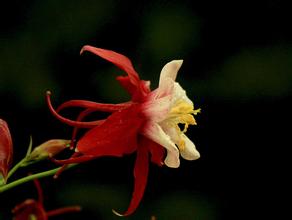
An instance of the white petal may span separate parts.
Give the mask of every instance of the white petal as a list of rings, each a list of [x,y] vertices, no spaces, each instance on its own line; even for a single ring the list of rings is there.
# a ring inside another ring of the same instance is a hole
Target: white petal
[[[152,121],[157,122],[163,121],[167,116],[168,112],[170,111],[171,103],[171,98],[173,98],[169,95],[170,96],[165,96],[165,97],[147,101],[143,103],[142,107],[142,111],[147,118]]]
[[[173,79],[169,78],[165,78],[162,86],[160,86],[155,90],[157,90],[156,94],[156,98],[158,98],[170,95],[173,96],[174,92],[174,88],[175,82]]]
[[[148,122],[145,126],[143,132],[142,130],[142,134],[148,138],[164,147],[167,151],[167,155],[164,162],[169,167],[175,168],[179,167],[180,163],[179,158],[179,152],[177,148],[170,138],[162,129],[157,123],[153,122]]]
[[[185,146],[184,150],[180,151],[181,156],[185,159],[188,160],[195,160],[200,158],[200,154],[197,150],[194,144],[187,136],[183,134],[182,137],[185,142]]]
[[[180,134],[174,126],[171,126],[167,123],[169,122],[163,122],[159,124],[165,133],[171,138],[172,142],[173,142],[177,145],[178,145],[180,137]]]
[[[180,85],[179,83],[175,82],[174,85],[174,90],[173,92],[174,96],[172,100],[172,104],[173,104],[177,101],[179,100],[183,100],[192,105],[193,105],[193,102],[187,97],[186,92]]]
[[[172,79],[170,80],[175,81],[178,71],[180,68],[183,62],[183,60],[173,60],[165,65],[162,69],[160,76],[159,85],[159,87],[165,89],[166,86],[167,88],[168,83],[168,79]]]

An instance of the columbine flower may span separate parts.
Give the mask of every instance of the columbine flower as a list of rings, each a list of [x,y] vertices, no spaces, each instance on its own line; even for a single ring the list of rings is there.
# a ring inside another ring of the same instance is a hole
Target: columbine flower
[[[80,211],[82,209],[78,206],[73,206],[61,208],[49,211],[46,211],[43,205],[43,193],[40,185],[37,179],[34,182],[37,189],[38,195],[38,199],[36,200],[32,199],[28,199],[23,202],[22,203],[17,205],[12,211],[12,212],[14,216],[13,220],[47,220],[49,217],[67,213]]]
[[[168,167],[179,167],[179,151],[183,158],[190,160],[198,159],[200,155],[191,140],[184,134],[189,125],[197,124],[193,116],[197,114],[200,110],[195,110],[192,102],[186,95],[186,93],[175,80],[178,71],[182,63],[180,60],[173,61],[165,65],[161,73],[159,87],[153,91],[150,90],[150,82],[141,80],[128,58],[115,52],[89,46],[84,46],[81,51],[89,51],[111,62],[127,73],[127,76],[120,76],[116,78],[120,83],[130,94],[132,98],[130,102],[118,104],[105,104],[82,100],[72,100],[64,103],[56,110],[52,107],[50,99],[50,91],[47,95],[47,102],[52,113],[61,121],[75,127],[73,135],[74,137],[78,128],[90,128],[81,139],[77,141],[75,153],[70,159],[59,161],[62,164],[75,163],[87,161],[102,156],[121,156],[137,151],[137,156],[134,169],[135,184],[131,202],[127,210],[123,215],[128,215],[134,212],[143,196],[147,181],[149,161],[149,155],[151,155],[151,161],[160,166],[163,165],[163,160]],[[69,107],[80,107],[85,108],[78,117],[76,121],[62,117],[58,112],[63,109]],[[86,122],[82,121],[84,117],[95,111],[103,111],[112,113],[109,117],[104,120]],[[179,124],[183,124],[185,128],[181,131]],[[167,153],[166,158],[164,154],[166,149]]]
[[[0,184],[1,182],[1,178],[3,178],[4,183],[6,182],[7,174],[8,174],[8,170],[12,162],[13,152],[13,145],[11,135],[7,124],[4,120],[0,119]]]

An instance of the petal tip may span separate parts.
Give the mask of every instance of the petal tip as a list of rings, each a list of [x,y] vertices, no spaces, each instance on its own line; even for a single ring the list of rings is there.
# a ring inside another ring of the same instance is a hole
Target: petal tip
[[[51,96],[52,94],[53,93],[49,90],[47,90],[46,93],[47,96]]]
[[[183,64],[183,59],[178,59],[180,60],[175,60],[173,61],[181,65]]]
[[[177,69],[177,70],[182,66],[183,62],[183,60],[181,59],[177,60],[173,60],[170,62],[168,63],[174,65]]]
[[[125,215],[121,214],[113,209],[112,208],[112,212],[116,215],[120,217],[125,217]]]
[[[201,157],[199,151],[197,154],[193,155],[193,157],[188,160],[197,160]]]
[[[195,160],[200,158],[201,156],[199,152],[200,151],[197,151],[196,158]]]
[[[170,160],[169,161],[167,157],[164,162],[167,167],[174,168],[178,168],[180,165],[180,161],[178,160],[176,161]]]
[[[91,50],[89,49],[93,47],[89,45],[85,45],[81,48],[80,53],[80,55],[85,51]]]
[[[193,149],[191,150],[193,151],[189,151],[185,152],[186,151],[181,151],[181,155],[184,159],[192,161],[190,160],[196,160],[200,158],[201,156],[199,152],[199,150],[198,152],[195,148]]]

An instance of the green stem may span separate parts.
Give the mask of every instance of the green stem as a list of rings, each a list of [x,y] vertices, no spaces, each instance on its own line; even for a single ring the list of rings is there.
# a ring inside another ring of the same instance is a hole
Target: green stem
[[[13,167],[9,172],[7,176],[7,180],[6,178],[7,181],[15,171],[16,172],[17,169],[26,161],[26,157],[24,158]]]
[[[32,180],[41,178],[53,175],[61,168],[59,167],[54,169],[42,172],[27,176],[10,183],[0,187],[0,193],[4,192],[5,191],[27,182]],[[71,164],[67,166],[67,169],[72,167],[78,164]]]
[[[7,183],[7,181],[12,175],[13,174],[17,171],[19,167],[21,167],[26,161],[27,163],[28,156],[30,155],[32,148],[32,138],[30,135],[30,140],[28,148],[26,154],[26,156],[15,165],[9,172],[7,176],[6,181]]]

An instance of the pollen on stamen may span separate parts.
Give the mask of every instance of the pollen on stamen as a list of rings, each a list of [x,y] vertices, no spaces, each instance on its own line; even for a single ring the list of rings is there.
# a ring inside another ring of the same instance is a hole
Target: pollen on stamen
[[[193,110],[192,114],[197,115],[199,113],[201,113],[201,108],[197,108],[199,109]]]
[[[179,141],[179,142],[178,146],[180,151],[183,151],[185,148],[185,141],[181,138]]]
[[[184,128],[182,132],[185,133],[186,133],[188,128],[188,124],[186,123],[184,126]]]

